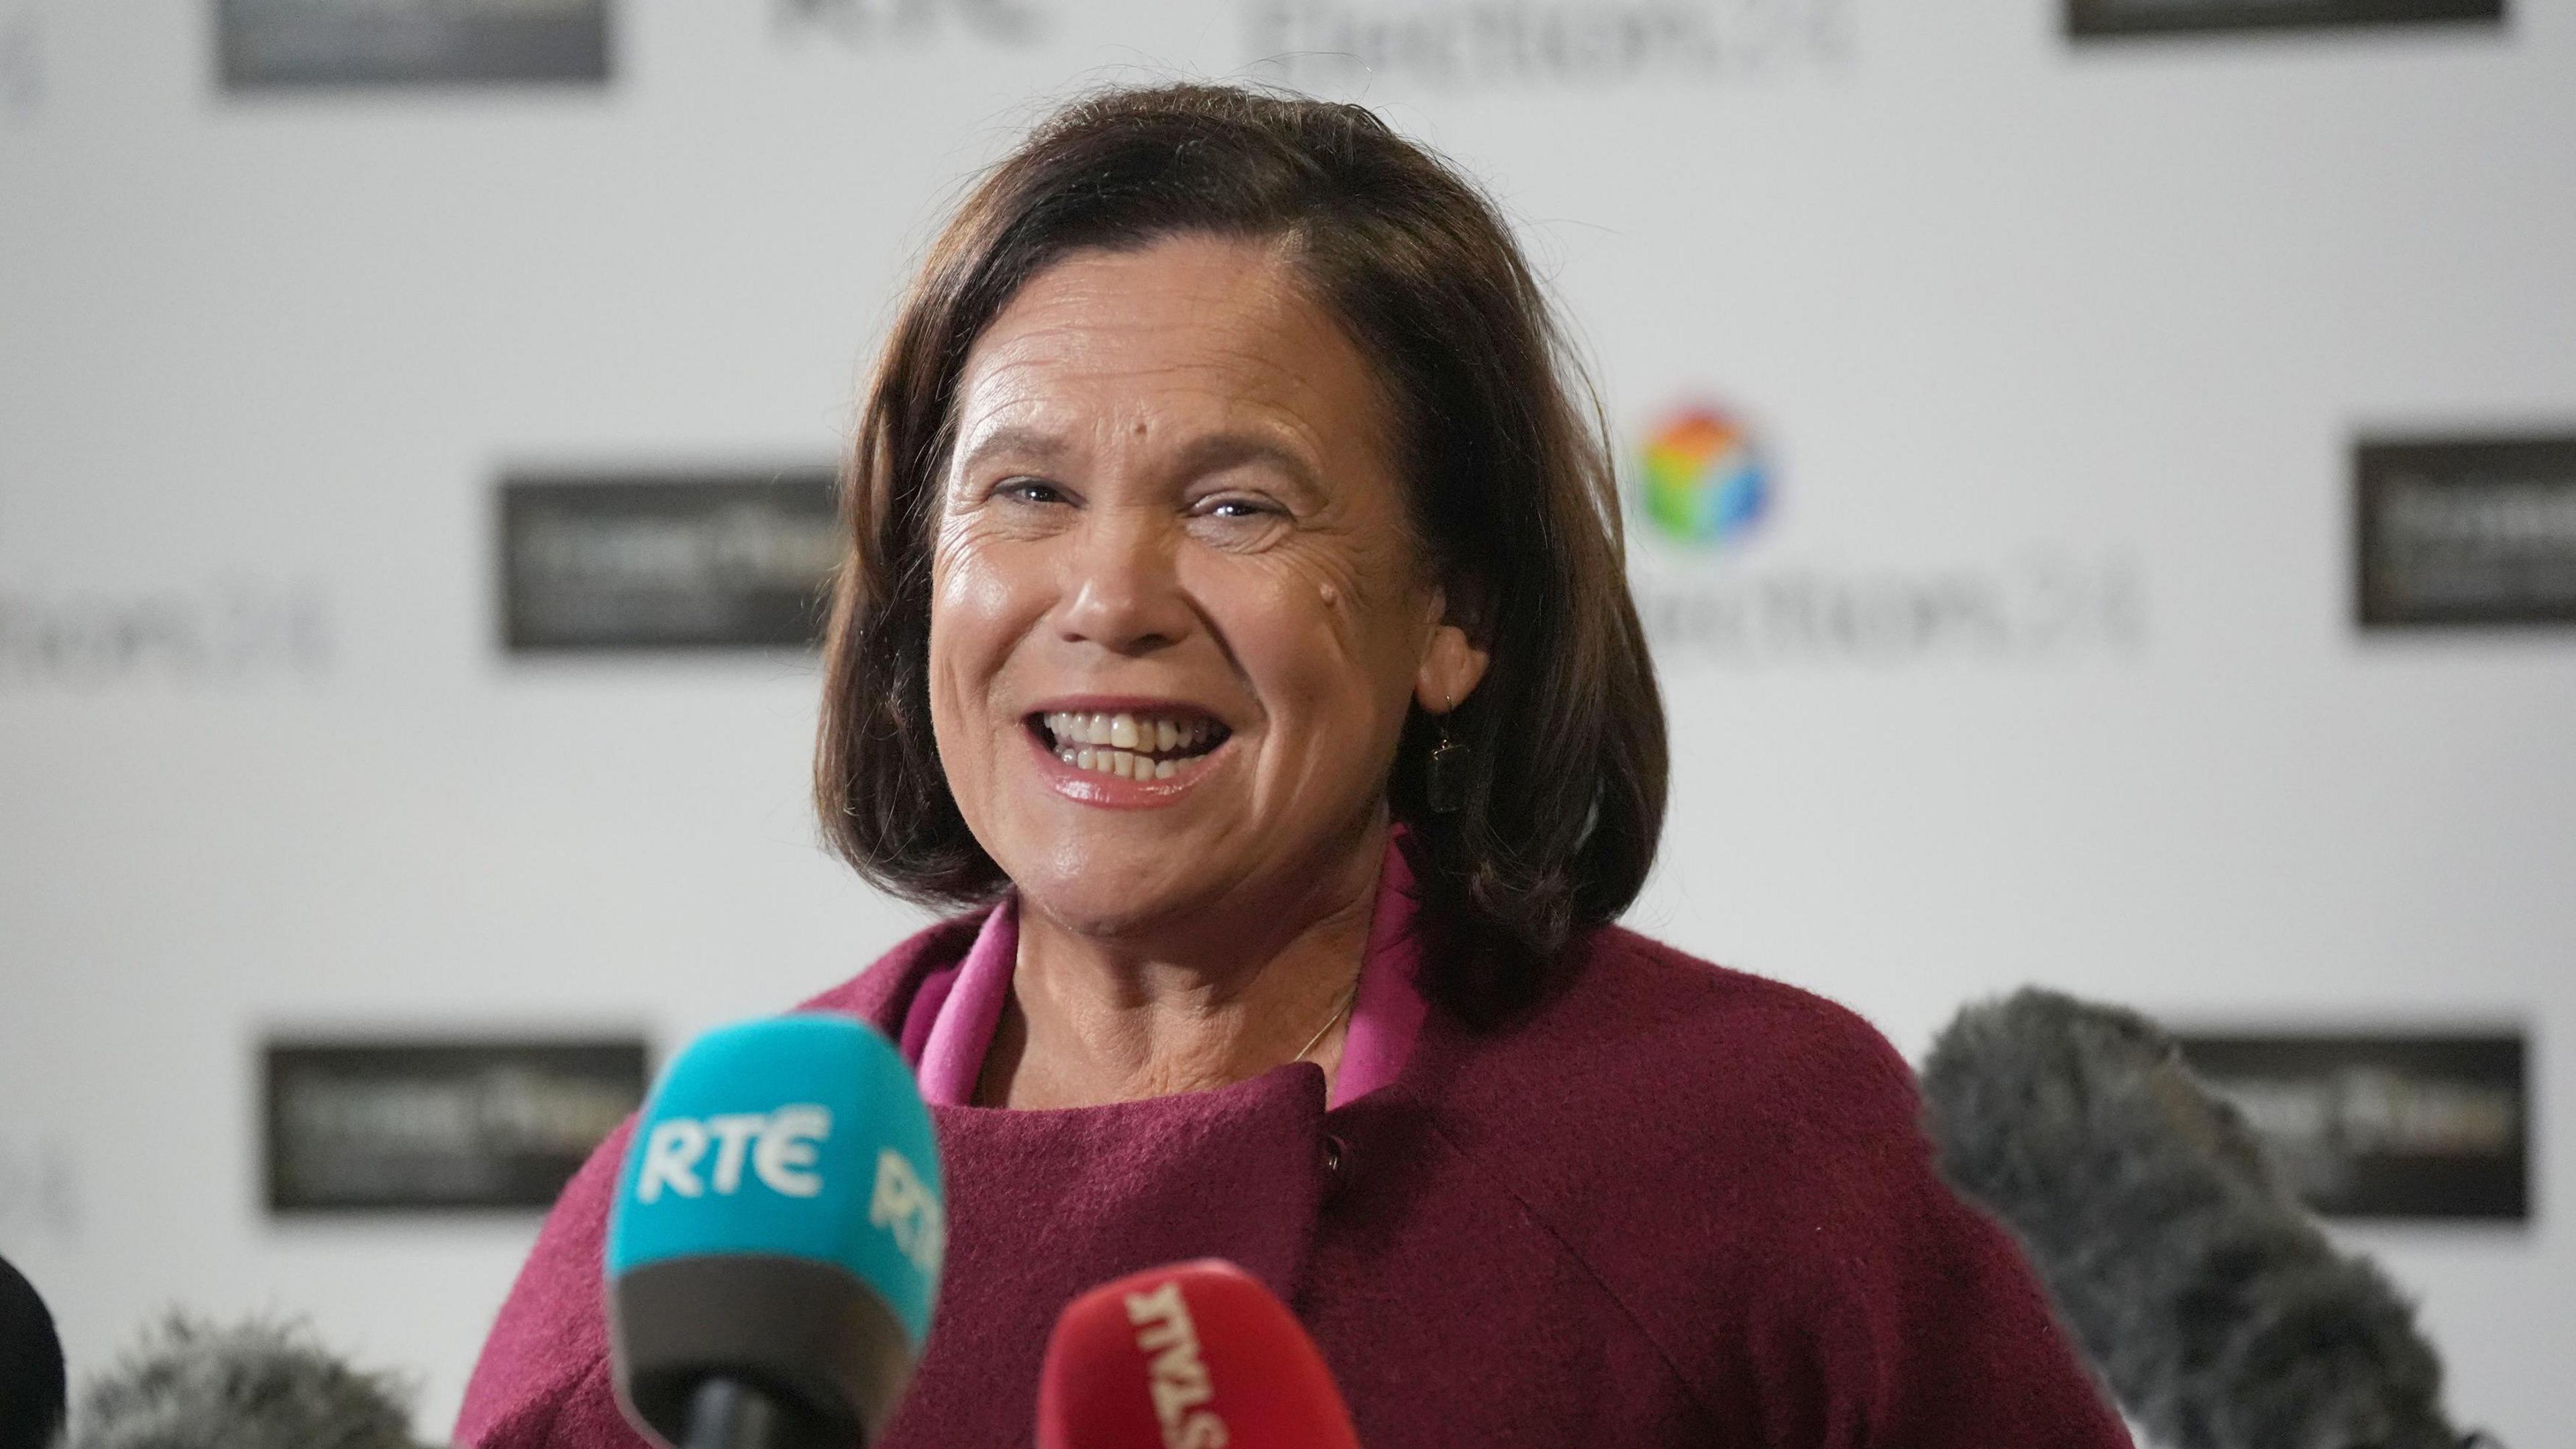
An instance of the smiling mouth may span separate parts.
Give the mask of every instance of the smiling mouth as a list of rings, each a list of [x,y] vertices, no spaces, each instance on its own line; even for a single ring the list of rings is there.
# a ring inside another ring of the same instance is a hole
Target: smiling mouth
[[[1028,727],[1058,760],[1079,770],[1133,780],[1170,780],[1189,774],[1231,736],[1227,726],[1205,714],[1186,710],[1106,713],[1052,712],[1028,716]]]

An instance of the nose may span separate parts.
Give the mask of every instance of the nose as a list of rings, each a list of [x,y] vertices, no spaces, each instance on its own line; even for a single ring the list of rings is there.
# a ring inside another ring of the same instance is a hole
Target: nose
[[[1132,657],[1150,654],[1179,643],[1195,625],[1196,615],[1181,590],[1174,555],[1179,529],[1151,507],[1099,509],[1089,514],[1068,551],[1058,630],[1066,642],[1091,644],[1118,656]]]

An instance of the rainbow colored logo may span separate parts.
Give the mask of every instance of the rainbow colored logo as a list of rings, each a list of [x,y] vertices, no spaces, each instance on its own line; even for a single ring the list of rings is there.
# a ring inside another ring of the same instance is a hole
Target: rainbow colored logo
[[[1762,518],[1770,490],[1769,467],[1747,431],[1735,420],[1709,407],[1690,407],[1673,414],[1649,435],[1642,451],[1642,506],[1647,519],[1668,537],[1694,544],[1717,544],[1741,538]]]

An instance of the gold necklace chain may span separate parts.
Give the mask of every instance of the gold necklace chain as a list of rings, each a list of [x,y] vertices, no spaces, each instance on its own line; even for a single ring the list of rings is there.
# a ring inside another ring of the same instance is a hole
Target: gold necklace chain
[[[1358,976],[1353,981],[1333,1011],[1303,1047],[1291,1058],[1291,1062],[1303,1060],[1324,1038],[1334,1025],[1341,1021],[1345,1013],[1354,1008],[1359,985]]]

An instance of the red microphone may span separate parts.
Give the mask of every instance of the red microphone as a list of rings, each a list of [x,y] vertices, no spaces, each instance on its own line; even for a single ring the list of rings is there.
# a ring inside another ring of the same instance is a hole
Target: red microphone
[[[1358,1449],[1345,1405],[1316,1347],[1285,1305],[1243,1270],[1223,1260],[1205,1259],[1141,1272],[1094,1289],[1070,1303],[1058,1318],[1045,1355],[1039,1390],[1038,1449]]]

